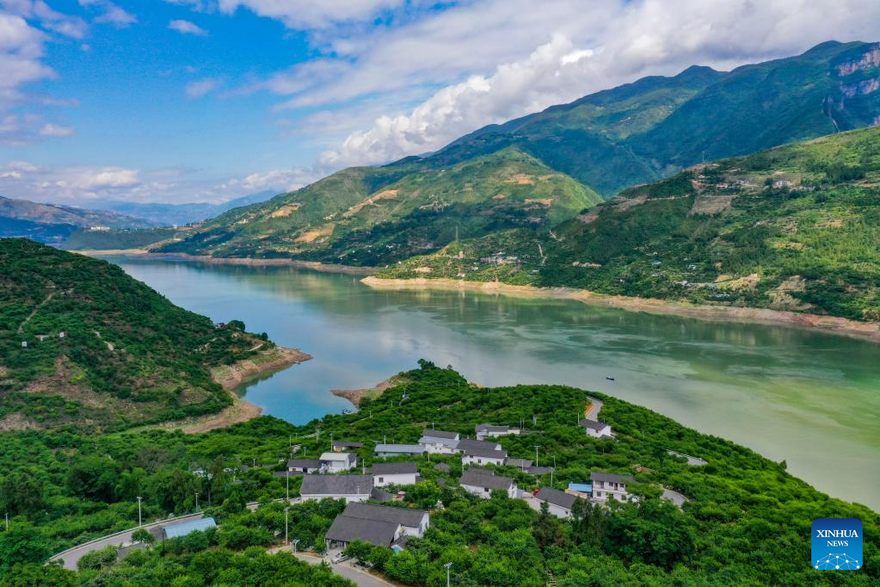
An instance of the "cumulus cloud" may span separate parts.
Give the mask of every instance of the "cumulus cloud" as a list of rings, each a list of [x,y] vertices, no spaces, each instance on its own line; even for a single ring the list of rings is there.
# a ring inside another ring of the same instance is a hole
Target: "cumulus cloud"
[[[43,136],[52,137],[65,137],[73,135],[75,131],[72,127],[51,123],[47,123],[40,129],[39,134]]]
[[[352,56],[338,60],[349,74],[300,88],[291,84],[292,96],[281,107],[298,108],[385,94],[392,109],[396,89],[417,84],[427,87],[432,83],[465,75],[465,79],[447,85],[404,114],[379,116],[370,128],[350,133],[340,148],[322,154],[322,162],[339,166],[382,162],[439,148],[449,141],[486,124],[499,122],[650,74],[674,74],[695,63],[726,69],[754,61],[795,54],[830,38],[871,40],[880,36],[880,4],[848,0],[770,0],[759,3],[740,0],[718,0],[709,4],[700,0],[645,0],[627,3],[620,0],[595,0],[588,11],[576,3],[547,0],[539,4],[517,0],[489,0],[461,6],[395,30],[380,30],[362,38],[346,39],[341,47]],[[300,73],[296,68],[278,75],[297,80]],[[285,93],[283,83],[267,86],[278,93]],[[524,47],[536,47],[530,54],[514,57]],[[549,31],[556,33],[535,44],[536,37]],[[486,63],[504,55],[510,59]],[[490,73],[466,75],[476,70]],[[334,67],[333,59],[324,68]]]
[[[219,88],[221,84],[221,80],[214,78],[207,78],[197,81],[191,82],[186,85],[185,92],[188,97],[193,98],[198,98],[210,93]]]
[[[79,0],[79,4],[85,8],[98,10],[100,13],[92,21],[97,24],[110,24],[117,27],[122,28],[126,27],[137,22],[137,17],[123,9],[109,0]]]
[[[189,34],[199,36],[207,36],[208,33],[204,29],[192,22],[186,20],[178,19],[169,21],[168,28],[184,34]]]
[[[406,0],[325,0],[318,2],[311,0],[219,0],[218,5],[220,10],[226,13],[233,13],[240,7],[246,8],[258,15],[279,20],[290,28],[325,27],[335,23],[366,20],[370,19],[385,11],[407,5]]]
[[[84,38],[88,30],[88,25],[81,18],[61,13],[54,10],[43,0],[0,0],[0,7],[9,14],[36,21],[45,29],[71,38],[78,39]]]

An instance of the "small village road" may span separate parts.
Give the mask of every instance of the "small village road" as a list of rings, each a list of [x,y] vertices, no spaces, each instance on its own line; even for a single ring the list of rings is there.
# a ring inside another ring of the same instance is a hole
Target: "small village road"
[[[585,418],[588,419],[598,421],[599,414],[601,410],[603,405],[602,401],[596,398],[592,397],[587,398],[591,403],[585,412]]]
[[[330,566],[334,573],[350,580],[360,587],[394,587],[392,583],[386,581],[380,578],[358,569],[348,562],[342,562],[344,563],[332,564]],[[318,556],[312,554],[296,553],[298,559],[313,565],[317,565],[322,563],[324,559]]]

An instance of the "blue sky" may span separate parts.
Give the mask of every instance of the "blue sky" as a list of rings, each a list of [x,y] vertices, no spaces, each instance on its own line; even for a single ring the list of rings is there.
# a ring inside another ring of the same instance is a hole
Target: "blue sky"
[[[139,201],[219,201],[267,189],[282,191],[295,188],[344,166],[381,163],[435,149],[466,132],[650,74],[673,74],[696,62],[725,70],[743,63],[795,54],[825,40],[880,40],[880,3],[866,0],[715,0],[595,0],[585,1],[467,0],[443,2],[397,0],[0,0],[0,195],[83,205],[100,198]]]

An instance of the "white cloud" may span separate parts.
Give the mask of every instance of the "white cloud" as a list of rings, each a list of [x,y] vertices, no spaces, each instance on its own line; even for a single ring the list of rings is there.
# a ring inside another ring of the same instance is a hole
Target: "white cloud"
[[[185,92],[188,97],[193,98],[198,98],[212,92],[221,86],[221,81],[215,78],[206,78],[198,81],[191,82],[186,85]]]
[[[400,109],[394,94],[401,88],[454,80],[405,114],[379,116],[370,128],[350,133],[340,148],[324,154],[321,162],[337,165],[378,163],[439,148],[449,141],[488,123],[499,122],[651,74],[674,74],[695,63],[726,69],[748,62],[795,54],[830,38],[871,40],[880,36],[880,4],[852,0],[769,0],[760,3],[740,0],[690,0],[594,1],[586,11],[581,4],[557,0],[534,3],[523,0],[490,0],[462,5],[396,29],[383,29],[333,45],[346,55],[329,60],[321,68],[345,67],[346,74],[308,85],[286,87],[278,79],[314,79],[294,68],[275,77],[267,87],[278,93],[293,95],[281,107],[296,108],[338,102],[355,104],[364,97],[384,96],[391,112]],[[539,47],[528,54],[521,54],[525,47]]]
[[[47,123],[40,129],[39,133],[41,136],[54,137],[65,137],[73,135],[76,130],[71,127],[51,123]]]
[[[207,36],[207,31],[197,25],[196,24],[186,20],[179,19],[177,20],[171,20],[168,26],[168,28],[179,32],[183,34],[189,34],[199,36]]]
[[[0,0],[0,7],[9,14],[21,17],[25,19],[38,21],[44,29],[78,40],[84,38],[88,30],[88,26],[81,18],[61,13],[54,10],[43,0]]]
[[[119,28],[123,28],[137,22],[137,17],[123,9],[109,0],[79,0],[79,4],[86,8],[94,8],[100,10],[101,14],[94,18],[93,22],[100,24],[110,24]]]
[[[320,1],[310,0],[219,0],[218,5],[220,10],[226,13],[234,13],[240,6],[249,9],[258,15],[279,20],[290,28],[325,27],[337,23],[368,20],[386,11],[406,5],[406,0],[324,0]]]

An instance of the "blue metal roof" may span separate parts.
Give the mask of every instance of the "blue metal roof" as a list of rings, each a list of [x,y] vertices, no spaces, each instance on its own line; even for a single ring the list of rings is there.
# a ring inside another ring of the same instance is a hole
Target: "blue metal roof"
[[[584,493],[592,493],[592,484],[573,483],[569,483],[568,489],[579,492]]]
[[[204,531],[217,526],[213,517],[207,517],[201,519],[164,526],[165,538],[176,538],[185,536],[196,531]]]

